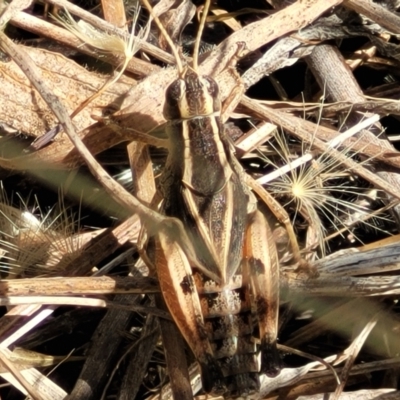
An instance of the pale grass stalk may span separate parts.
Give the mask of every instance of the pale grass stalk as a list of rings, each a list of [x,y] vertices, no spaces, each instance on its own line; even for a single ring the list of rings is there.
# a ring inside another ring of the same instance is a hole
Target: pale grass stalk
[[[0,297],[0,305],[5,306],[13,306],[27,304],[50,305],[69,305],[89,307],[93,307],[106,308],[108,304],[107,301],[100,299],[80,297],[66,296],[65,297],[59,296],[24,296],[20,297],[10,296],[5,297]]]
[[[0,342],[0,347],[7,347],[11,345],[24,336],[53,313],[55,308],[51,306],[40,310],[40,312],[27,321],[27,322],[5,339]]]
[[[76,296],[85,295],[101,295],[123,293],[140,294],[159,293],[159,288],[155,278],[143,277],[144,278],[100,276],[72,277],[67,277],[33,278],[1,280],[0,296],[14,296],[18,297],[23,296],[65,296],[72,295]]]
[[[9,3],[5,9],[5,3],[4,1],[0,3],[0,30],[4,30],[6,25],[10,19],[11,19],[17,14],[21,11],[27,8],[32,4],[33,0],[13,0],[10,4]]]
[[[298,356],[318,362],[325,367],[331,372],[334,377],[335,380],[338,385],[340,384],[340,379],[335,370],[332,366],[323,359],[306,352],[299,350],[280,344],[278,344],[278,349],[285,353],[298,355]]]
[[[245,154],[249,153],[270,139],[276,131],[277,127],[273,124],[265,122],[260,126],[256,127],[253,124],[253,131],[240,137],[235,143],[235,148],[244,153]]]
[[[12,306],[28,304],[45,305],[69,305],[86,307],[107,308],[117,308],[123,310],[133,311],[152,314],[161,318],[170,319],[170,316],[168,312],[152,307],[136,306],[120,304],[106,301],[101,299],[84,297],[62,296],[8,296],[6,297],[0,297],[0,305],[5,306]]]
[[[38,398],[40,400],[64,400],[68,394],[52,381],[44,375],[40,373],[37,369],[28,367],[20,371],[20,375],[22,375],[29,385],[33,386],[36,391],[40,394]],[[26,395],[28,395],[28,393],[24,386],[21,385],[18,379],[17,380],[13,373],[0,373],[1,377],[8,381],[16,388]],[[12,356],[12,352],[6,348],[2,348],[2,352],[7,356]]]
[[[10,369],[10,373],[2,373],[1,376],[8,381],[15,387],[26,394],[37,395],[37,399],[48,400],[62,400],[66,395],[66,393],[54,383],[34,368],[27,368],[23,371],[15,373],[15,369],[10,361],[8,368]],[[0,348],[3,354],[8,358],[11,354],[10,350],[6,348],[13,343],[51,314],[54,309],[50,307],[47,309],[42,311],[27,322],[0,344]],[[38,310],[38,306],[30,303],[29,307],[15,307],[7,313],[8,317],[19,315],[31,315]],[[32,385],[36,386],[33,388],[34,394],[32,391]],[[7,366],[7,360],[3,360],[5,363]]]
[[[358,335],[353,341],[350,346],[350,347],[346,349],[345,353],[348,357],[344,367],[341,373],[341,380],[334,393],[330,398],[332,400],[339,400],[346,384],[355,360],[368,337],[371,332],[376,325],[381,316],[381,309],[379,312],[374,314]]]
[[[0,360],[12,374],[19,384],[21,384],[26,391],[33,399],[38,400],[42,399],[41,393],[40,393],[27,381],[23,375],[14,364],[12,361],[10,361],[6,353],[5,349],[0,347]]]

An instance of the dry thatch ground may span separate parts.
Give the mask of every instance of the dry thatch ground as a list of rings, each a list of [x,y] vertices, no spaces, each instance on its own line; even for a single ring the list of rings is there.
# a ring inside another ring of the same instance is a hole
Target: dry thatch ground
[[[165,121],[162,113],[166,86],[176,77],[175,60],[156,27],[146,30],[147,12],[138,13],[135,1],[109,0],[70,3],[64,0],[14,0],[0,6],[0,90],[0,177],[3,186],[0,207],[0,239],[1,263],[0,374],[6,385],[0,389],[1,399],[65,399],[146,399],[167,398],[191,399],[190,379],[198,391],[199,377],[195,361],[176,331],[171,332],[172,343],[161,342],[158,321],[170,319],[168,313],[154,305],[160,287],[138,256],[137,243],[142,220],[151,235],[164,219],[149,208],[165,160],[168,143],[163,130]],[[253,399],[322,399],[327,392],[331,399],[398,399],[399,331],[397,298],[400,292],[398,234],[400,219],[400,154],[396,149],[399,127],[399,77],[400,1],[340,0],[256,1],[213,2],[203,38],[200,72],[216,77],[225,104],[224,119],[232,118],[226,127],[253,189],[262,184],[286,210],[299,242],[302,255],[319,273],[318,278],[297,271],[283,224],[270,217],[280,256],[281,307],[279,319],[279,342],[284,368],[278,378],[261,377],[262,389]],[[175,4],[162,0],[154,8],[174,41],[183,44],[183,53],[192,54],[193,33],[197,30],[196,6],[185,0]],[[238,60],[239,81],[231,65],[241,41],[246,44]],[[166,371],[165,352],[176,355],[175,366]],[[130,28],[136,19],[135,40],[130,41]]]

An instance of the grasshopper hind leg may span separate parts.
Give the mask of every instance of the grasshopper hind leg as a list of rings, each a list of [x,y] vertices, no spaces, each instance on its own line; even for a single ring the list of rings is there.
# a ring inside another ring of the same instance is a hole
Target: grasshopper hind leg
[[[252,294],[253,310],[257,316],[259,329],[259,334],[261,341],[261,372],[271,377],[277,376],[280,372],[282,364],[277,348],[278,315],[279,307],[279,265],[277,252],[270,227],[263,213],[256,209],[250,216],[250,221],[247,231],[245,247],[245,271],[244,276]]]

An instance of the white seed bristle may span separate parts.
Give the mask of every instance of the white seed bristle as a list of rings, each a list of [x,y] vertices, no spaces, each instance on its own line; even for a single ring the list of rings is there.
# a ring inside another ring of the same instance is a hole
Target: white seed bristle
[[[0,191],[0,270],[7,274],[9,278],[16,276],[34,276],[51,274],[57,267],[57,273],[62,273],[63,267],[72,256],[76,256],[81,250],[86,241],[82,235],[78,233],[79,227],[79,215],[76,219],[60,202],[60,211],[57,215],[52,208],[45,214],[40,208],[36,198],[32,206],[28,206],[27,202],[20,200],[22,209],[11,206],[1,186]],[[94,237],[92,232],[90,237]]]
[[[135,53],[139,50],[140,41],[147,32],[148,28],[140,29],[138,34],[134,35],[139,13],[139,8],[133,19],[131,33],[127,39],[120,37],[119,35],[99,30],[83,20],[77,22],[65,8],[64,10],[64,17],[53,16],[61,25],[75,35],[84,43],[104,53],[118,53],[125,56],[128,59],[132,58]]]
[[[278,197],[286,199],[286,205],[294,204],[294,220],[300,215],[313,227],[315,240],[314,247],[318,245],[321,256],[326,254],[326,243],[324,239],[328,233],[323,220],[328,221],[332,228],[338,231],[344,228],[349,229],[351,222],[357,223],[361,218],[354,219],[351,215],[370,215],[371,211],[368,205],[354,201],[358,197],[366,197],[363,189],[351,183],[352,178],[348,171],[344,170],[340,163],[325,154],[320,155],[311,160],[299,165],[296,158],[289,150],[287,141],[283,135],[275,136],[276,144],[270,143],[279,157],[267,161],[277,168],[283,163],[286,169],[292,164],[296,167],[281,175],[272,172],[274,179],[268,183],[268,190]],[[302,157],[308,153],[302,145],[302,153],[297,157]],[[342,183],[336,180],[348,178]],[[367,221],[363,221],[364,224],[374,226]]]

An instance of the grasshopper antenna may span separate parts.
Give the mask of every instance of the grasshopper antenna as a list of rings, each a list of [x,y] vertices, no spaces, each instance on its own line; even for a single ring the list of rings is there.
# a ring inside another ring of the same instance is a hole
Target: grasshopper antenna
[[[176,47],[171,38],[165,29],[163,25],[156,14],[155,14],[153,9],[148,0],[142,0],[149,12],[152,18],[153,18],[161,32],[171,49],[176,60],[176,64],[178,69],[178,72],[180,76],[183,74],[184,70],[178,51]]]
[[[196,39],[193,52],[193,67],[194,71],[198,71],[198,58],[201,39],[205,24],[208,12],[210,5],[210,0],[206,0],[202,14],[198,31],[196,38]]]

